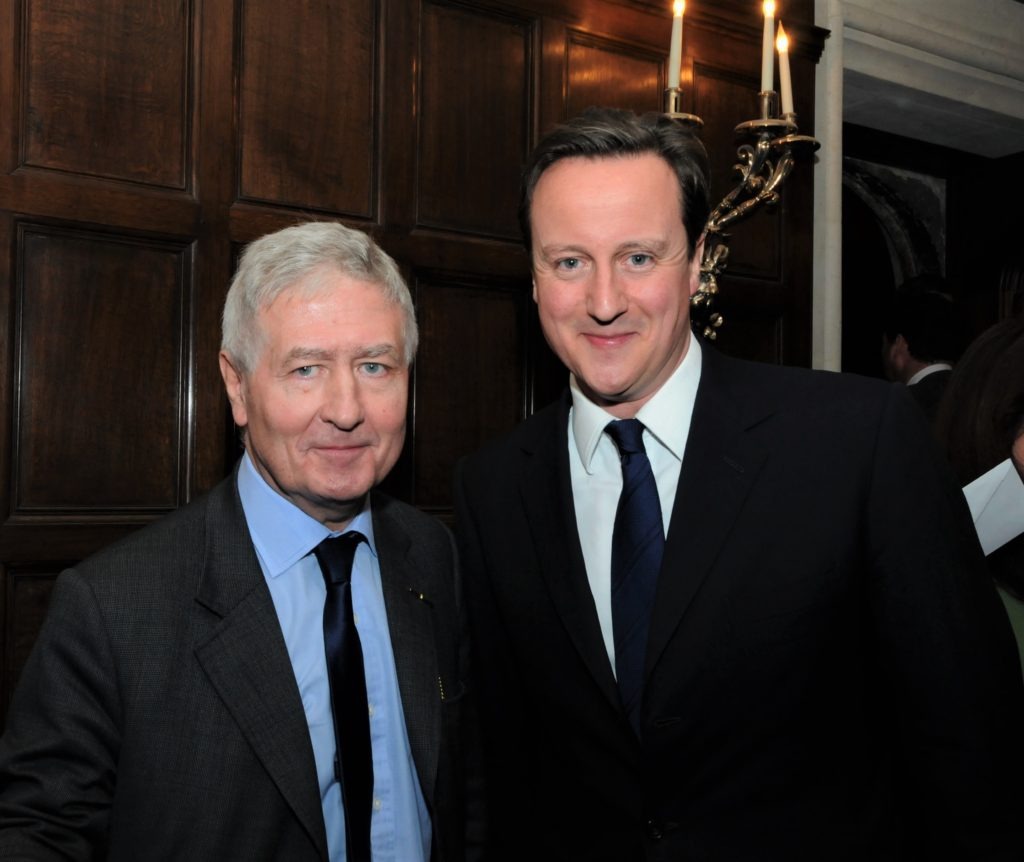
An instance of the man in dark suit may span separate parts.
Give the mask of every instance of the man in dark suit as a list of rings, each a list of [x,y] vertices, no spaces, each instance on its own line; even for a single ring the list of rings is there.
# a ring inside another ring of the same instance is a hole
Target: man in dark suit
[[[902,389],[863,379],[735,361],[699,343],[689,329],[688,301],[698,287],[702,231],[708,214],[706,157],[698,140],[666,118],[601,109],[560,127],[541,142],[525,168],[521,216],[532,258],[534,293],[546,338],[571,372],[569,393],[460,465],[456,481],[457,527],[479,667],[493,858],[513,860],[787,860],[1021,859],[1022,853],[1019,739],[1024,703],[1012,636],[984,568],[963,498],[932,452],[922,420]]]
[[[22,859],[365,861],[462,860],[464,856],[463,707],[466,643],[462,632],[456,556],[450,534],[434,520],[373,490],[392,468],[403,446],[409,369],[418,339],[411,298],[393,261],[365,235],[333,223],[299,225],[262,238],[246,249],[226,301],[221,368],[236,423],[243,431],[246,452],[234,474],[201,499],[66,572],[58,579],[48,617],[16,692],[0,748],[0,857]]]
[[[882,352],[886,376],[891,380],[904,384],[929,421],[934,421],[939,403],[951,376],[952,364],[960,355],[960,335],[954,309],[943,278],[931,275],[920,275],[906,281],[899,288],[884,321]]]

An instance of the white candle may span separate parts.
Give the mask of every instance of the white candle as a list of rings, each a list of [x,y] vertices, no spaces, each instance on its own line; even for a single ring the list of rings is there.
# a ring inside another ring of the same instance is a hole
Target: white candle
[[[680,83],[680,73],[682,54],[683,22],[683,15],[685,8],[685,0],[675,0],[673,8],[674,12],[669,60],[668,79],[668,87],[677,88]]]
[[[761,92],[773,91],[774,75],[774,26],[775,4],[774,0],[764,0],[763,4],[764,20],[762,55],[761,84]]]
[[[781,111],[783,115],[793,113],[793,101],[790,68],[788,52],[789,40],[780,21],[778,29],[777,46],[779,54],[779,68],[781,103]]]

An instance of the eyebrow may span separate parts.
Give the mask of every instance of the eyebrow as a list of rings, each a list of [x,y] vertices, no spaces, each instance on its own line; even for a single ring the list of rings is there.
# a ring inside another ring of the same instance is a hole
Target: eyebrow
[[[293,347],[284,357],[286,362],[290,362],[296,360],[331,360],[335,358],[335,351],[320,348],[300,347]]]
[[[400,352],[395,345],[388,343],[381,343],[374,345],[369,345],[359,349],[354,353],[355,358],[372,358],[390,354],[399,355]]]
[[[298,346],[291,349],[285,356],[285,362],[312,360],[329,361],[337,360],[337,351],[320,348]],[[388,355],[399,355],[399,349],[394,345],[387,342],[359,347],[353,353],[353,358],[373,358]]]
[[[634,250],[645,250],[650,251],[657,255],[663,255],[669,246],[669,243],[664,239],[642,239],[638,240],[630,240],[620,245],[617,249],[618,253],[626,252]]]
[[[616,247],[615,253],[620,254],[634,250],[648,250],[658,255],[664,254],[669,246],[668,240],[661,238],[653,238],[647,239],[641,238],[628,240]],[[539,251],[542,257],[547,259],[563,255],[589,254],[583,246],[572,244],[566,245],[553,245],[540,247]]]

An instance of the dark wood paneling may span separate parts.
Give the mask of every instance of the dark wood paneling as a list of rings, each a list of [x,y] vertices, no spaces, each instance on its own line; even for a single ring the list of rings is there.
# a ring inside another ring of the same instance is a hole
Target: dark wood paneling
[[[45,616],[56,575],[54,570],[39,570],[37,566],[29,569],[0,565],[0,643],[2,647],[0,670],[0,729],[7,710],[14,687],[35,641]]]
[[[491,10],[428,2],[422,5],[422,58],[418,174],[418,219],[419,225],[514,239],[519,236],[515,214],[517,202],[519,167],[528,152],[531,104],[532,25],[530,19],[512,18]]]
[[[186,188],[188,167],[186,143],[189,129],[191,3],[180,0],[107,0],[99,4],[82,0],[22,0],[26,39],[22,129],[24,164],[174,188]]]
[[[19,231],[16,358],[18,386],[15,402],[14,479],[13,515],[107,514],[111,512],[169,510],[180,503],[180,463],[184,443],[182,389],[187,343],[183,327],[188,311],[185,277],[188,270],[188,248],[24,225]]]
[[[310,0],[299,7],[270,0],[249,0],[239,5],[242,11],[240,87],[241,197],[283,205],[373,218],[375,210],[375,171],[377,3],[367,0]]]
[[[423,508],[450,509],[452,472],[458,458],[478,448],[486,441],[516,425],[525,411],[525,338],[527,286],[485,284],[427,274],[420,277],[416,287],[417,312],[423,341],[416,364],[414,444],[415,503]]]
[[[783,361],[783,351],[787,311],[771,305],[758,307],[749,301],[749,294],[744,296],[743,289],[746,285],[741,282],[716,306],[723,315],[725,322],[715,342],[715,347],[725,353],[738,358],[779,363]]]
[[[546,403],[564,387],[567,374],[543,342],[529,293],[529,274],[515,219],[519,166],[541,133],[592,103],[658,109],[671,24],[669,0],[359,0],[272,5],[266,1],[17,0],[0,4],[0,271],[0,558],[0,602],[0,703],[33,629],[15,627],[41,617],[42,592],[52,573],[209,487],[230,469],[237,455],[217,367],[220,310],[238,249],[262,234],[311,217],[340,219],[372,230],[415,283],[423,336],[414,382],[408,445],[387,487],[446,518],[450,514],[450,470],[459,456]],[[802,166],[789,182],[778,213],[737,227],[723,287],[724,347],[741,355],[800,363],[808,354],[810,282],[810,170]],[[722,0],[687,9],[684,88],[687,108],[704,116],[719,195],[735,156],[732,126],[753,115],[760,40],[758,3]],[[824,35],[812,29],[812,0],[787,0],[785,23],[799,37],[793,72],[802,130],[811,131],[811,77]]]
[[[659,54],[627,44],[606,39],[599,39],[577,31],[569,31],[566,49],[567,79],[566,117],[573,117],[592,105],[629,109],[639,112],[660,110],[661,102],[663,57]]]

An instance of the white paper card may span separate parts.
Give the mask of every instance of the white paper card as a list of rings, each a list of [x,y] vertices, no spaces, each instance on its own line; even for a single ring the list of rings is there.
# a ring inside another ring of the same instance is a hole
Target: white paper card
[[[1009,458],[966,486],[963,491],[968,503],[979,539],[985,554],[988,555],[1024,531],[1024,483]]]

